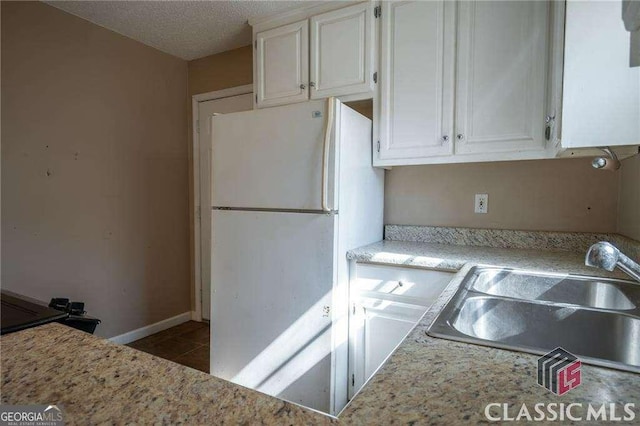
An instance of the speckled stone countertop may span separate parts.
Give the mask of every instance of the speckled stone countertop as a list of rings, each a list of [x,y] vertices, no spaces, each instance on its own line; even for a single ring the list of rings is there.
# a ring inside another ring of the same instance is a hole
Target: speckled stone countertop
[[[480,264],[501,266],[540,271],[618,277],[625,278],[624,274],[618,271],[612,273],[584,265],[584,254],[565,250],[546,250],[484,247],[401,241],[389,241],[385,240],[347,252],[347,258],[362,262],[376,263],[427,268],[436,268],[457,271],[467,264]]]
[[[528,354],[456,342],[428,336],[426,332],[437,315],[453,295],[470,269],[479,264],[502,266],[538,271],[624,277],[620,272],[614,274],[584,266],[584,255],[567,251],[557,251],[457,246],[441,244],[397,241],[383,241],[350,252],[348,256],[358,261],[397,265],[405,265],[459,270],[439,298],[388,360],[363,388],[339,416],[340,420],[349,424],[442,424],[489,423],[485,416],[485,406],[490,403],[508,404],[510,416],[516,416],[523,402],[533,412],[535,403],[584,403],[584,410],[577,409],[575,414],[586,416],[586,404],[619,403],[636,403],[636,424],[640,423],[640,375],[586,365],[582,365],[582,384],[560,398],[537,384],[537,356]],[[491,414],[495,416],[499,413],[492,409]]]
[[[459,286],[469,269],[476,264],[487,264],[553,272],[601,274],[599,270],[584,267],[582,254],[563,251],[553,251],[456,246],[428,243],[385,241],[350,252],[350,258],[366,262],[459,270],[443,293],[401,345],[336,419],[215,378],[180,365],[55,324],[47,325],[0,337],[2,365],[2,402],[6,404],[60,403],[67,413],[67,424],[131,423],[146,424],[267,424],[286,425],[335,423],[373,425],[404,424],[440,424],[489,423],[483,414],[487,403],[508,403],[510,415],[515,416],[524,402],[531,410],[536,403],[636,403],[636,418],[640,421],[640,375],[586,365],[582,366],[582,385],[560,398],[536,384],[537,356],[434,338],[425,334],[428,327]],[[573,414],[585,414],[576,409]]]
[[[3,404],[57,404],[63,407],[66,424],[75,425],[104,424],[176,424],[203,425],[234,424],[269,424],[288,425],[333,423],[335,419],[271,397],[129,347],[110,342],[56,323],[53,323],[0,337],[2,369],[1,399]]]
[[[384,225],[385,240],[445,244],[454,245],[491,247],[517,249],[530,249],[547,250],[551,248],[582,253],[586,253],[587,249],[593,244],[600,241],[608,241],[621,250],[628,256],[640,262],[640,242],[634,240],[619,234],[603,233],[532,231],[447,227],[400,225]]]

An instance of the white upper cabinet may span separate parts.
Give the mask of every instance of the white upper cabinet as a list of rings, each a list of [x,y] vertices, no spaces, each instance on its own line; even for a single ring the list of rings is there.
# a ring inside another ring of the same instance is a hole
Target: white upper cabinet
[[[545,1],[463,1],[458,3],[457,60],[455,136],[455,152],[461,154],[495,153],[534,150],[544,151],[546,146],[545,133],[546,82],[547,70],[549,22],[549,3]]]
[[[372,69],[374,53],[373,13],[374,9],[372,2],[368,2],[314,16],[310,20],[311,29],[310,90],[312,99],[373,91],[373,73]]]
[[[256,97],[256,107],[260,108],[334,96],[339,96],[343,99],[352,100],[371,98],[374,93],[374,70],[376,46],[374,3],[369,1],[335,9],[341,3],[324,3],[291,11],[262,21],[254,22],[254,82]]]
[[[624,26],[622,18],[622,1],[592,1],[588,2],[569,0],[566,5],[566,21],[561,142],[564,148],[628,145],[640,145],[640,67],[633,68],[629,67],[630,49],[630,37]]]
[[[381,166],[543,158],[555,155],[545,135],[549,93],[546,76],[549,72],[550,6],[549,1],[384,1],[383,5],[382,22],[379,128],[374,165]]]
[[[374,157],[374,165],[384,165],[420,163],[422,158],[436,156],[445,156],[453,153],[453,123],[455,16],[456,3],[448,1],[384,1],[382,6],[381,74],[380,87],[380,125],[378,155]]]
[[[308,64],[308,19],[277,28],[257,33],[255,37],[256,59],[256,106],[261,107],[272,106],[308,100],[308,77],[309,73]]]

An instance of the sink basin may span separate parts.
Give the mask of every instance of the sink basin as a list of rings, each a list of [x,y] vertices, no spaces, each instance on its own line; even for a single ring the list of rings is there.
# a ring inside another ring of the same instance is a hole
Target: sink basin
[[[538,354],[543,354],[560,346],[578,356],[583,362],[640,373],[640,285],[627,281],[568,275],[531,273],[524,271],[485,267],[476,267],[471,270],[454,296],[440,313],[428,331],[431,336],[471,343]]]
[[[578,305],[588,307],[617,310],[632,310],[637,308],[639,292],[634,290],[633,284],[624,286],[601,279],[585,277],[560,275],[535,274],[518,271],[485,269],[477,272],[477,278],[473,284],[473,290],[492,295],[529,300],[536,300]]]

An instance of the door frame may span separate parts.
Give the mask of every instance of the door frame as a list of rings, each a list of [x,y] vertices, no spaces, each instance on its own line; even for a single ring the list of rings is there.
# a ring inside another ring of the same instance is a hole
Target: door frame
[[[199,133],[198,129],[199,125],[199,103],[224,98],[253,93],[253,83],[248,85],[238,86],[216,91],[198,94],[192,96],[192,158],[191,162],[193,173],[192,177],[193,181],[193,230],[194,228],[193,249],[194,284],[195,290],[195,305],[192,314],[192,320],[197,321],[202,321],[202,287],[201,264],[201,251],[200,196],[200,150]]]

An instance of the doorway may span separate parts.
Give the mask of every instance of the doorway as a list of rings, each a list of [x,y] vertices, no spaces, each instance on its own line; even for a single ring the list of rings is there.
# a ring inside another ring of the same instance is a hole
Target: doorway
[[[194,223],[195,298],[196,309],[194,320],[210,320],[211,274],[211,174],[210,168],[212,143],[211,136],[211,117],[215,115],[244,111],[253,109],[253,85],[247,85],[193,96],[193,135],[194,205],[195,218]]]

